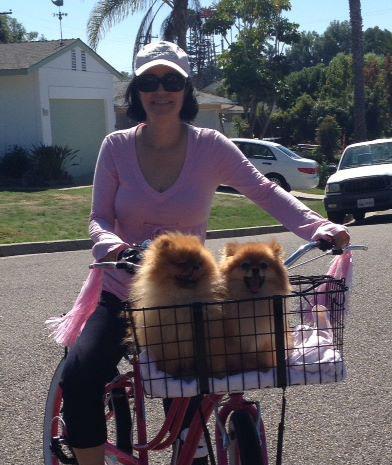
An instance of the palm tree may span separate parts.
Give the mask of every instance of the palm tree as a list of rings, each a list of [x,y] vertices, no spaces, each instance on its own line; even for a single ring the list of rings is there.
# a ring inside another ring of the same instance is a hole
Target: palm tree
[[[365,102],[364,67],[364,56],[363,35],[361,9],[361,0],[349,0],[350,16],[352,39],[353,71],[354,77],[354,138],[356,142],[367,140],[367,132],[365,114]]]
[[[88,40],[91,47],[96,49],[100,40],[106,31],[119,22],[136,12],[146,10],[146,13],[141,23],[135,43],[135,47],[134,54],[137,53],[139,47],[151,41],[151,34],[153,22],[157,13],[163,5],[169,6],[172,10],[168,18],[165,22],[166,26],[162,32],[163,39],[177,42],[180,47],[186,50],[187,46],[186,41],[188,0],[154,0],[151,2],[147,0],[98,0],[90,14],[87,26]],[[199,8],[198,0],[193,1]]]

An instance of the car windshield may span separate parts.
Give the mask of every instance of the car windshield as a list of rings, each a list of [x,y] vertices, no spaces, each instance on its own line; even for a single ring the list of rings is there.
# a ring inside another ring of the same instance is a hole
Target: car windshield
[[[338,169],[345,169],[363,166],[375,165],[388,163],[392,163],[392,142],[382,142],[373,144],[363,145],[352,147],[347,149],[342,158]]]
[[[298,159],[302,158],[301,156],[289,149],[288,148],[281,145],[279,145],[275,147],[277,148],[283,152],[291,158],[294,159]]]

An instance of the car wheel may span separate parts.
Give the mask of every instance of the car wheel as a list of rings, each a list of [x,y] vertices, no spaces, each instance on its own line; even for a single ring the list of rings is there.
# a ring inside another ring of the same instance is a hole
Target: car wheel
[[[266,176],[270,181],[274,182],[288,192],[292,191],[291,190],[291,188],[283,176],[280,175],[275,173],[270,173],[272,174],[267,174]]]
[[[361,211],[353,213],[353,218],[354,216],[355,221],[361,221],[365,219],[365,212],[359,212]]]
[[[346,216],[344,212],[327,212],[327,218],[332,222],[338,224],[343,224],[344,222],[345,216]]]

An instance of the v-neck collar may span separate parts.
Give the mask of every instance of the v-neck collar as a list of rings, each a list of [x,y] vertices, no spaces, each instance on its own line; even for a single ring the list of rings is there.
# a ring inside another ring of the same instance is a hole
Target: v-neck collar
[[[189,171],[191,163],[191,159],[190,152],[191,154],[194,139],[190,124],[186,124],[187,132],[186,154],[184,162],[180,172],[173,184],[162,192],[160,192],[150,185],[145,178],[138,161],[136,147],[136,136],[137,130],[144,124],[142,123],[133,128],[133,133],[131,138],[132,150],[132,161],[135,175],[143,189],[150,195],[159,199],[164,199],[173,194],[181,186]]]

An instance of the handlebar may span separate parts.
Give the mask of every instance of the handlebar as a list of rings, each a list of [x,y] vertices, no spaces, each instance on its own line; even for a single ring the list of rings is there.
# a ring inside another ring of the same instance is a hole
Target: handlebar
[[[110,269],[123,269],[131,273],[135,272],[140,266],[140,265],[126,261],[122,261],[114,262],[116,261],[112,261],[110,262],[97,262],[89,265],[89,269],[97,268]]]
[[[341,255],[349,251],[354,250],[368,250],[368,246],[359,244],[355,245],[349,245],[343,248],[336,248],[330,243],[324,240],[310,242],[299,247],[292,255],[288,257],[284,263],[287,268],[289,268],[295,263],[304,255],[310,251],[317,248],[323,251],[327,251],[321,256],[328,255]]]
[[[110,269],[122,269],[132,274],[140,267],[139,263],[141,260],[143,252],[150,246],[151,240],[146,240],[139,244],[132,244],[132,246],[120,252],[118,261],[98,262],[89,265],[89,269],[97,268]]]
[[[293,254],[288,257],[284,263],[287,268],[289,268],[308,252],[317,248],[326,252],[322,255],[315,258],[319,258],[325,255],[340,255],[352,250],[368,250],[368,246],[359,244],[355,245],[349,245],[343,248],[334,248],[332,243],[324,240],[317,241],[313,241],[300,246]],[[123,269],[130,273],[135,273],[140,266],[138,263],[140,260],[140,254],[147,248],[144,243],[140,246],[133,244],[134,249],[139,253],[135,254],[129,254],[127,259],[122,259],[119,261],[99,262],[88,265],[90,269],[94,268],[113,269]]]

